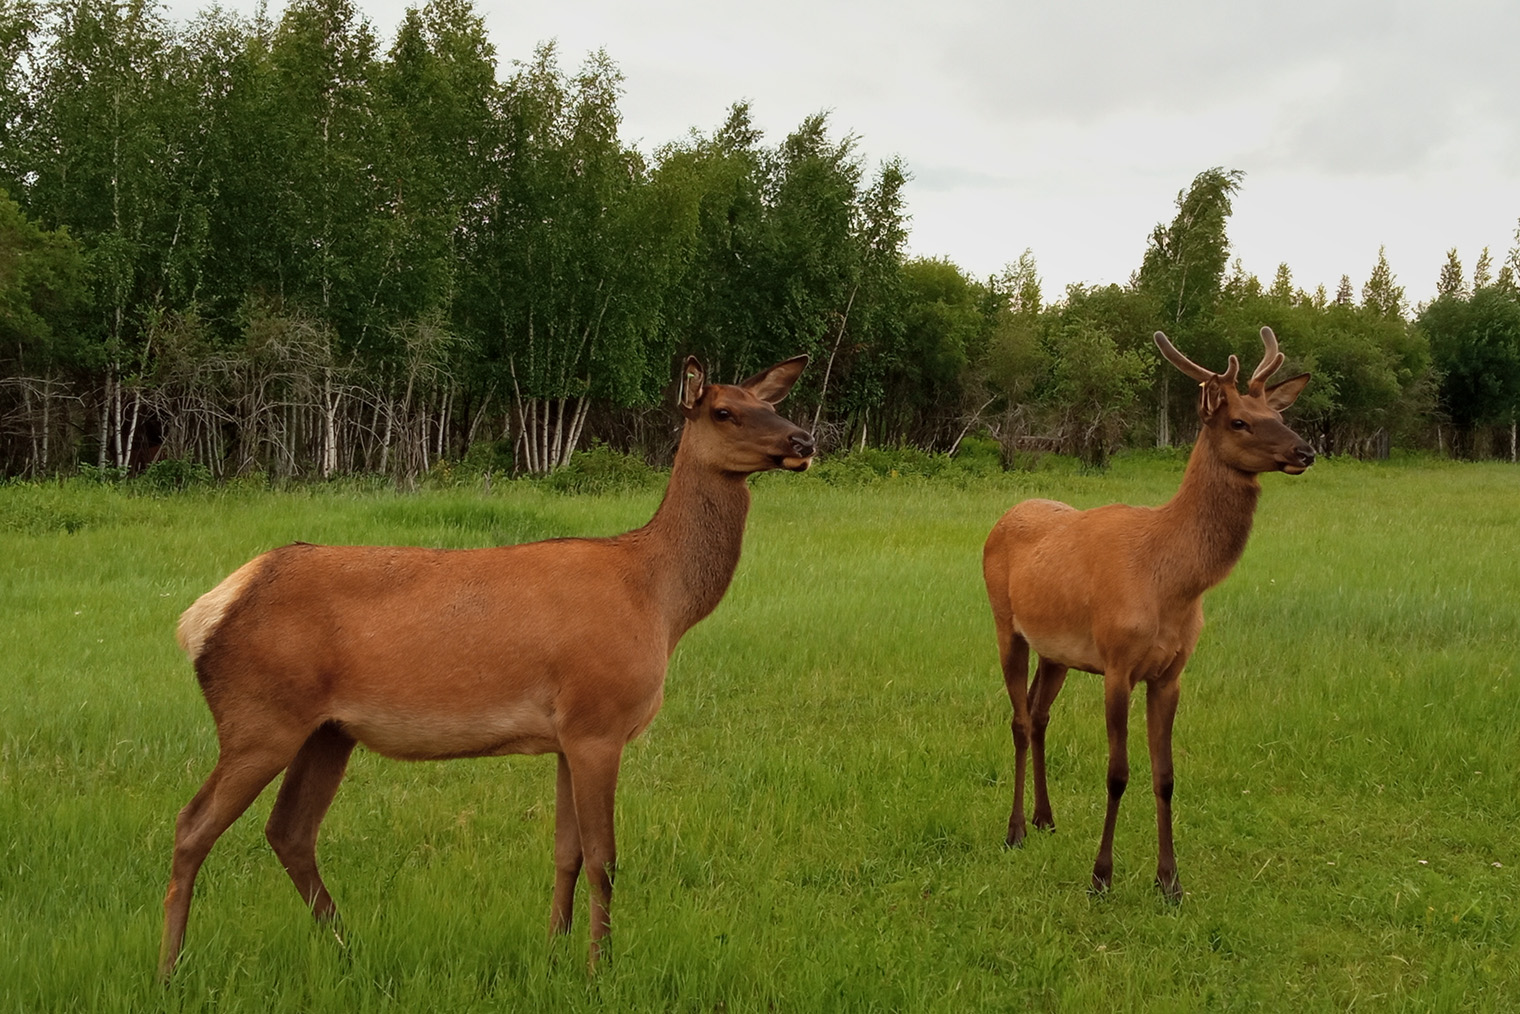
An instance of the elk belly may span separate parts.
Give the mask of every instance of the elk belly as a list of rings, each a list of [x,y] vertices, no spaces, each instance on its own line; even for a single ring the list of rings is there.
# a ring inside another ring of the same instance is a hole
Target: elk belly
[[[530,701],[505,702],[481,707],[457,698],[453,701],[413,702],[404,707],[356,704],[334,708],[334,717],[348,733],[374,752],[397,759],[416,760],[545,753],[559,749],[558,737],[548,710]]]
[[[1015,630],[1028,641],[1031,648],[1040,658],[1078,670],[1102,675],[1104,671],[1102,656],[1091,636],[1085,632],[1069,631],[1046,631],[1034,632],[1023,629],[1015,622]]]

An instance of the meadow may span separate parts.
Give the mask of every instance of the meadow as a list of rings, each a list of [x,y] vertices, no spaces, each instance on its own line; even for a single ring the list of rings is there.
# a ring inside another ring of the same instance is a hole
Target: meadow
[[[355,486],[203,490],[167,495],[77,482],[0,488],[0,1012],[109,1011],[1322,1011],[1495,1011],[1520,1009],[1520,708],[1514,694],[1520,630],[1520,470],[1500,463],[1322,461],[1301,478],[1268,475],[1252,541],[1232,577],[1206,597],[1207,629],[1184,679],[1177,725],[1177,848],[1185,898],[1170,906],[1154,888],[1155,834],[1138,705],[1132,714],[1133,779],[1119,818],[1113,890],[1096,898],[1086,889],[1103,816],[1105,747],[1100,679],[1074,672],[1055,708],[1049,739],[1055,831],[1004,850],[1014,750],[979,567],[982,539],[1006,506],[1032,495],[1084,505],[1163,502],[1181,477],[1181,458],[1138,456],[1097,475],[1057,469],[994,476],[830,482],[826,474],[760,476],[742,564],[726,600],[675,652],[660,717],[626,752],[618,797],[619,866],[611,964],[587,979],[584,885],[571,938],[549,942],[554,764],[544,756],[405,765],[358,751],[319,839],[325,875],[346,921],[344,942],[314,926],[262,835],[272,789],[218,842],[200,876],[182,968],[166,990],[153,977],[175,815],[212,768],[216,748],[211,720],[172,633],[179,612],[247,558],[287,541],[474,546],[568,534],[610,534],[644,523],[660,489],[575,497],[523,482],[398,493]]]

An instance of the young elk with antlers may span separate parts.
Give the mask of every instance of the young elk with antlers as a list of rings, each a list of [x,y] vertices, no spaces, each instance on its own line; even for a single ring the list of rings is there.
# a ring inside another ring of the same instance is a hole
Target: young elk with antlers
[[[558,754],[552,933],[569,931],[578,876],[584,866],[591,893],[590,962],[594,968],[608,932],[614,868],[614,793],[623,747],[650,723],[661,705],[668,659],[684,633],[718,606],[737,567],[750,497],[746,476],[770,469],[806,470],[815,450],[812,436],[776,413],[808,359],[799,355],[736,385],[708,384],[696,359],[686,360],[679,404],[686,419],[665,498],[647,526],[615,538],[565,539],[477,550],[291,545],[260,555],[191,605],[177,628],[216,723],[221,753],[213,772],[178,817],[159,970],[167,978],[180,954],[196,874],[212,845],[281,770],[287,772],[267,824],[266,835],[303,899],[320,921],[337,915],[316,864],[315,839],[356,742],[389,757],[411,760],[549,753]]]
[[[1045,739],[1052,704],[1071,668],[1103,675],[1109,751],[1106,818],[1092,877],[1092,890],[1105,891],[1112,881],[1112,848],[1118,807],[1128,781],[1127,729],[1131,690],[1145,682],[1147,732],[1158,825],[1157,885],[1172,900],[1181,896],[1172,840],[1171,800],[1173,792],[1172,730],[1182,670],[1194,649],[1203,624],[1201,595],[1226,577],[1244,551],[1260,491],[1258,474],[1275,470],[1297,475],[1314,463],[1313,449],[1282,422],[1281,412],[1294,402],[1309,380],[1307,373],[1267,388],[1266,381],[1284,362],[1271,329],[1261,328],[1265,352],[1244,396],[1237,389],[1238,360],[1231,355],[1227,372],[1218,375],[1188,360],[1158,331],[1154,340],[1166,359],[1200,384],[1199,415],[1202,427],[1176,496],[1159,509],[1112,505],[1081,511],[1051,500],[1027,500],[1010,509],[993,528],[984,549],[984,572],[1007,689],[1013,705],[1012,733],[1016,749],[1015,790],[1006,843],[1020,846],[1026,835],[1024,811],[1025,761],[1033,746],[1034,826],[1049,829],[1054,825],[1046,784]],[[1033,685],[1029,686],[1028,659],[1031,647],[1038,656]]]

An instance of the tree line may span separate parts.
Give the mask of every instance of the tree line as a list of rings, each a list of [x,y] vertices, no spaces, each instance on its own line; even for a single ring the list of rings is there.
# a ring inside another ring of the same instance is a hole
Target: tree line
[[[1513,457],[1520,392],[1520,239],[1499,266],[1485,250],[1469,277],[1452,251],[1432,302],[1411,309],[1382,253],[1359,293],[1345,277],[1334,294],[1297,288],[1285,264],[1266,285],[1230,262],[1227,223],[1243,174],[1209,168],[1178,195],[1176,217],[1150,234],[1139,268],[1124,285],[1074,286],[1047,300],[1030,251],[992,278],[975,279],[948,260],[907,257],[909,168],[892,158],[870,169],[857,140],[815,114],[777,143],[767,143],[742,101],[719,124],[643,153],[619,138],[621,74],[605,52],[566,72],[552,43],[499,74],[497,54],[469,0],[437,0],[409,10],[387,46],[348,0],[294,0],[277,19],[210,9],[180,26],[146,0],[0,0],[0,474],[29,476],[137,467],[156,458],[197,462],[219,477],[245,473],[318,477],[357,471],[412,477],[448,460],[536,474],[555,470],[592,437],[659,460],[673,447],[673,420],[665,404],[674,362],[696,353],[716,379],[733,380],[800,351],[814,358],[791,403],[828,449],[901,445],[952,452],[967,433],[990,433],[1007,451],[1058,449],[1097,463],[1125,444],[1183,442],[1196,424],[1191,393],[1153,353],[1148,335],[1160,327],[1200,363],[1251,358],[1257,328],[1272,325],[1295,367],[1317,374],[1295,417],[1325,452],[1379,456],[1398,444]]]

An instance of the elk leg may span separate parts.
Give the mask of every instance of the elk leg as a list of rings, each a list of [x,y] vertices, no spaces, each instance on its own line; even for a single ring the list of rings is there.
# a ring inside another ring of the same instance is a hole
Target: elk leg
[[[583,860],[579,824],[577,819],[570,766],[565,754],[559,754],[557,763],[555,846],[556,874],[550,921],[550,934],[569,933],[573,918],[574,895]]]
[[[570,772],[576,821],[590,897],[591,917],[588,968],[593,971],[607,946],[606,939],[610,931],[610,909],[615,875],[616,853],[613,817],[615,792],[622,747],[622,743],[601,741],[572,746],[566,752]]]
[[[1005,683],[1012,705],[1011,730],[1016,752],[1015,765],[1014,798],[1005,841],[1007,847],[1020,847],[1026,836],[1024,799],[1026,762],[1031,738],[1031,718],[1028,700],[1028,641],[1017,635],[1009,635],[1006,648],[1001,651]]]
[[[1100,847],[1093,869],[1091,888],[1095,892],[1105,892],[1111,885],[1113,868],[1112,849],[1119,804],[1128,782],[1127,738],[1128,713],[1131,689],[1127,672],[1116,676],[1111,673],[1105,678],[1105,707],[1109,752],[1107,780],[1107,805]]]
[[[355,740],[334,723],[326,723],[315,730],[302,746],[288,767],[265,829],[266,837],[314,917],[321,922],[337,917],[336,907],[319,873],[316,860],[316,842],[318,831],[343,777]]]
[[[206,856],[219,837],[246,809],[289,760],[295,748],[281,749],[276,744],[265,744],[260,750],[230,751],[224,746],[215,768],[197,793],[178,815],[170,881],[164,902],[165,920],[160,952],[159,973],[161,979],[167,981],[178,959],[182,946],[196,876]]]
[[[1158,859],[1156,883],[1168,900],[1180,901],[1181,892],[1173,846],[1171,802],[1173,790],[1172,727],[1180,695],[1180,683],[1175,674],[1169,674],[1171,678],[1147,684],[1147,732],[1156,807],[1158,835]]]
[[[1066,679],[1068,671],[1066,666],[1042,658],[1037,665],[1033,687],[1032,718],[1032,753],[1035,803],[1033,817],[1034,827],[1052,831],[1055,827],[1047,787],[1045,747],[1046,733],[1050,719],[1050,710]]]

